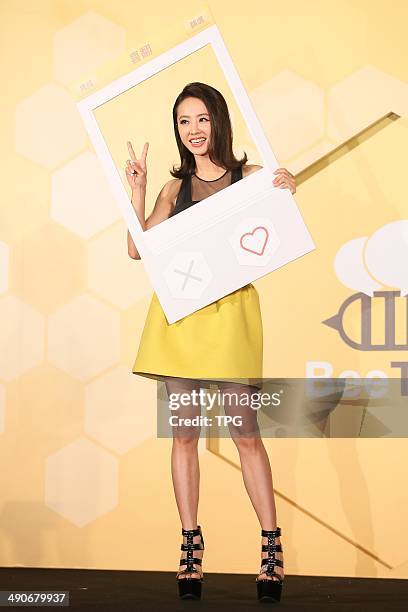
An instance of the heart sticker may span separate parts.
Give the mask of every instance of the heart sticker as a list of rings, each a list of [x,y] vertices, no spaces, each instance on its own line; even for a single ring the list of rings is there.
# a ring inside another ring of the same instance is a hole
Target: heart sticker
[[[245,250],[254,253],[254,254],[262,256],[266,247],[268,240],[269,234],[267,228],[263,226],[257,226],[252,232],[248,232],[242,235],[240,239],[240,246]]]

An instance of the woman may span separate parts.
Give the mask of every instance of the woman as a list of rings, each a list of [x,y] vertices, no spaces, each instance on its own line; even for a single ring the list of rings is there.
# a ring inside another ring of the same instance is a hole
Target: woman
[[[231,435],[238,449],[245,486],[261,525],[262,547],[260,572],[256,578],[258,598],[280,599],[283,577],[283,558],[276,518],[276,513],[270,465],[256,422],[256,411],[240,400],[245,394],[250,395],[262,385],[262,327],[258,293],[251,283],[170,325],[154,292],[133,369],[134,373],[165,381],[167,394],[199,391],[205,380],[217,381],[219,390],[234,400],[223,406],[226,414],[236,415],[238,410],[243,419],[241,427],[230,427]],[[158,196],[152,213],[145,220],[145,200],[147,173],[146,158],[149,145],[145,143],[141,157],[137,160],[130,141],[128,147],[131,159],[127,161],[126,174],[132,193],[132,203],[143,229],[148,229],[221,189],[259,169],[258,165],[248,165],[246,153],[240,161],[234,156],[232,148],[232,130],[227,104],[221,93],[211,86],[197,82],[188,84],[178,96],[173,106],[173,124],[181,162],[171,173],[174,178],[164,185]],[[174,428],[172,454],[172,476],[176,500],[182,525],[183,543],[180,548],[188,554],[181,559],[177,577],[180,597],[200,597],[203,578],[201,563],[204,546],[201,527],[196,523],[199,493],[199,466],[197,448],[200,429],[191,427],[187,430]],[[295,178],[283,167],[275,171],[274,185],[295,192]],[[178,410],[177,416],[200,414],[201,407],[192,402]],[[139,254],[128,231],[128,253],[131,258],[140,259]]]

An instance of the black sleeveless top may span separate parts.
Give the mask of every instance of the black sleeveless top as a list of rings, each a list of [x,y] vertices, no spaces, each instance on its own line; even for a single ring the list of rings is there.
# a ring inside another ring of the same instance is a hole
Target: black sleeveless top
[[[235,182],[242,179],[242,166],[235,169],[228,170],[219,178],[211,181],[207,181],[198,177],[194,174],[183,178],[174,209],[170,215],[170,217],[175,215],[211,195]],[[194,195],[197,199],[193,200]]]

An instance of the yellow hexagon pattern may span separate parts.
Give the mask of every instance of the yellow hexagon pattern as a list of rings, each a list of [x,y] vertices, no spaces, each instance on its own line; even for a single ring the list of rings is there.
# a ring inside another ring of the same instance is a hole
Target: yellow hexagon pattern
[[[334,256],[346,241],[359,238],[361,225],[352,216],[345,230],[341,210],[364,212],[368,236],[384,223],[407,217],[404,165],[392,157],[406,153],[408,102],[405,25],[408,18],[407,3],[398,0],[391,12],[387,2],[314,5],[306,15],[302,0],[284,6],[260,0],[237,12],[236,3],[183,1],[171,6],[159,0],[143,6],[143,19],[131,3],[96,0],[92,11],[82,12],[81,5],[45,0],[28,19],[19,3],[2,7],[1,32],[8,57],[5,67],[3,140],[10,152],[4,154],[0,232],[0,436],[4,478],[2,519],[4,542],[0,550],[1,565],[172,570],[179,524],[171,483],[169,440],[156,440],[156,405],[162,406],[163,386],[130,373],[152,291],[141,263],[127,257],[126,227],[78,114],[70,85],[92,78],[128,50],[141,49],[161,34],[177,43],[194,17],[212,12],[281,166],[286,166],[303,180],[297,200],[313,235],[319,233],[320,273],[328,276],[332,293],[325,301],[310,281],[317,263],[280,270],[258,282],[265,314],[265,376],[270,376],[277,364],[295,361],[298,343],[310,346],[311,360],[324,360],[333,351],[344,357],[345,348],[325,330],[300,325],[313,312],[319,321],[331,315],[326,302],[334,307],[350,293],[337,282],[333,267]],[[273,440],[265,441],[273,468],[280,522],[283,528],[286,573],[308,575],[408,577],[407,532],[401,529],[408,497],[402,486],[407,455],[404,440]],[[215,550],[206,567],[208,571],[255,572],[258,566],[259,526],[244,489],[236,450],[230,440],[199,441],[202,490],[199,510]],[[336,163],[332,151],[359,134],[392,112],[403,117]],[[225,561],[225,528],[242,534],[239,554]],[[158,527],[177,535],[162,539],[160,565],[149,533]],[[44,537],[34,559],[28,550],[40,531]],[[257,163],[257,152],[241,142],[241,148]],[[295,287],[297,291],[292,310],[286,304]],[[354,368],[360,364],[357,355],[349,354]],[[24,546],[19,544],[19,533],[25,533]]]

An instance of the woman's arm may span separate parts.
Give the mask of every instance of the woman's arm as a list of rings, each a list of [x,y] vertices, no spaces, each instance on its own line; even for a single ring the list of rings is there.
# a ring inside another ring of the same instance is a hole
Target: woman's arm
[[[157,198],[152,212],[146,220],[144,220],[145,214],[145,203],[146,187],[141,187],[132,191],[132,204],[143,230],[144,231],[169,218],[173,209],[177,186],[182,182],[178,179],[171,179],[162,188]],[[133,259],[141,259],[130,233],[128,229],[127,235],[128,249],[128,255]]]
[[[146,228],[145,211],[145,204],[146,186],[137,185],[132,191],[131,203],[135,211],[142,228],[144,232]],[[127,234],[128,255],[133,259],[141,259],[133,240],[128,229]]]

